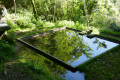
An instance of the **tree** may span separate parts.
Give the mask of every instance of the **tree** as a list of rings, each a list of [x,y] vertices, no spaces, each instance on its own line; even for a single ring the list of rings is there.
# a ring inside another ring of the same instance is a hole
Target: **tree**
[[[55,0],[54,0],[54,4],[53,13],[53,23],[55,20],[55,14],[56,4],[55,6],[56,2]]]
[[[31,0],[33,8],[33,11],[35,19],[37,19],[37,11],[35,5],[34,0]]]
[[[14,0],[14,5],[15,15],[16,17],[16,4],[15,0]]]
[[[87,25],[89,28],[89,19],[87,13],[86,2],[85,4],[86,0],[84,0],[84,7],[85,13],[87,20]]]

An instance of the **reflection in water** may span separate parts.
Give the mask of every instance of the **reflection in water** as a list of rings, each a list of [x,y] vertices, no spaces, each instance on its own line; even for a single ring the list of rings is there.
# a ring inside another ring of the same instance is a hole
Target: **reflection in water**
[[[85,36],[81,36],[77,34],[79,33],[72,31],[66,30],[64,31],[60,31],[47,35],[43,35],[39,37],[34,37],[30,39],[26,39],[25,41],[29,43],[43,51],[52,55],[60,59],[74,67],[77,66],[82,63],[86,61],[92,57],[94,57],[104,52],[109,49],[118,45],[119,44],[114,43],[104,40],[98,38],[94,38],[90,39]],[[44,57],[40,55],[35,53],[31,50],[22,45],[20,45],[18,51],[22,57],[28,61],[33,62],[38,65],[43,66],[48,68],[48,65],[51,72],[53,72],[58,75],[64,76],[66,80],[84,80],[84,73],[77,72],[73,73],[60,66]]]
[[[55,33],[49,35],[49,36],[46,35],[30,39],[28,40],[30,41],[26,40],[25,41],[40,49],[40,50],[44,50],[43,51],[52,55],[60,59],[69,64],[70,64],[75,61],[80,57],[78,56],[82,56],[83,53],[87,58],[90,58],[91,53],[88,51],[92,51],[92,49],[86,44],[88,43],[85,43],[81,37],[82,36],[77,35],[79,34],[74,32],[69,31],[71,32],[67,31],[68,32],[64,31],[60,31]]]
[[[85,74],[83,73],[81,73],[78,71],[74,73],[70,71],[66,71],[69,73],[67,73],[63,76],[62,74],[62,76],[65,77],[65,80],[84,80],[85,76]]]
[[[98,43],[99,44],[97,48],[97,49],[102,47],[107,48],[107,44],[106,46],[105,41],[101,42],[96,38],[96,40],[92,43]]]

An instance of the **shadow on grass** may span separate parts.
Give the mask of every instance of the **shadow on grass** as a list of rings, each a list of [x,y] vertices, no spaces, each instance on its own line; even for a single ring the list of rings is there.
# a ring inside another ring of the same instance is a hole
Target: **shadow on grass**
[[[14,61],[16,62],[7,62],[5,65],[5,66],[4,70],[0,71],[0,79],[3,80],[63,80],[63,79],[56,77],[53,76],[48,73],[49,72],[44,71],[44,69],[39,67],[40,68],[35,69],[31,63],[22,63],[18,61]]]

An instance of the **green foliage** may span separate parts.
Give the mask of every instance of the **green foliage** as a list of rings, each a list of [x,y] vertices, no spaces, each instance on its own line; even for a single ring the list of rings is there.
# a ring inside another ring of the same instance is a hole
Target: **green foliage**
[[[19,27],[20,25],[20,28],[28,28],[29,26],[28,27],[29,23],[28,21],[24,19],[19,19],[21,20],[17,20],[17,22],[16,22]]]
[[[51,28],[55,26],[55,24],[51,22],[46,22],[44,25],[45,28],[50,27],[51,27]]]
[[[12,21],[11,20],[7,20],[7,24],[12,28],[10,29],[16,29],[20,27]]]
[[[120,32],[116,32],[104,29],[103,29],[99,32],[107,34],[119,35],[118,36],[120,35]]]
[[[44,28],[43,27],[45,23],[45,21],[43,21],[40,17],[37,21],[33,20],[36,22],[34,22],[36,25],[36,27],[40,28]]]
[[[41,0],[43,1],[36,0],[36,4],[35,2],[37,8],[38,14],[39,15],[41,16],[42,15],[44,16],[46,20],[48,20],[52,21],[55,16],[55,20],[57,21],[58,20],[71,20],[76,21],[80,19],[80,15],[81,16],[85,15],[84,8],[84,1],[82,0],[63,0],[65,1],[57,0]],[[95,0],[94,1],[92,0],[90,1],[86,1],[88,8],[89,13],[90,15],[92,11],[96,6],[97,1]],[[51,15],[51,19],[50,17]]]
[[[118,26],[116,22],[111,22],[109,27],[108,27],[110,30],[119,32],[120,30],[120,26]]]
[[[27,10],[32,11],[32,4],[30,0],[16,0],[17,9],[24,8],[25,9],[29,9]]]
[[[119,27],[117,23],[118,20],[119,22],[119,17],[120,17],[118,13],[119,13],[118,8],[116,8],[113,2],[109,0],[103,1],[105,0],[98,0],[97,6],[100,8],[98,8],[93,10],[93,11],[90,17],[90,25],[93,26],[98,27],[96,28],[101,28],[101,29],[103,28],[106,29],[104,28],[115,31],[119,31]]]
[[[78,21],[80,25],[78,26],[77,24],[77,28],[79,28],[81,26],[81,22],[85,27],[87,24],[87,20],[85,16],[84,3],[84,1],[82,0],[63,0],[65,1],[57,0],[35,0],[35,5],[38,12],[38,18],[38,20],[35,20],[35,19],[31,12],[33,11],[32,9],[31,11],[32,5],[32,3],[28,0],[25,1],[21,0],[16,0],[16,3],[18,6],[17,12],[21,14],[19,14],[19,18],[23,17],[23,19],[18,20],[17,23],[20,28],[31,28],[33,26],[39,28],[50,27],[54,27],[54,24],[57,27],[67,26],[74,27],[76,26],[74,22]],[[88,14],[88,17],[90,21],[90,26],[93,26],[97,28],[106,28],[110,30],[117,31],[119,31],[119,26],[116,24],[114,24],[118,22],[116,21],[120,21],[119,18],[119,6],[116,6],[118,0],[105,0],[107,1],[101,0],[86,0],[86,6]],[[55,24],[51,22],[54,21],[55,21]],[[39,18],[39,17],[41,17],[42,15],[42,18]],[[25,5],[28,4],[30,5]],[[29,10],[30,12],[28,12]]]
[[[2,0],[2,3],[6,5],[4,6],[7,8],[9,8],[13,7],[14,3],[13,0]]]
[[[9,58],[13,56],[14,53],[15,55],[14,47],[8,44],[6,41],[0,40],[0,61],[8,60]]]
[[[15,32],[11,30],[10,29],[7,33],[6,37],[4,38],[8,43],[12,45],[15,44],[15,38],[16,40]]]
[[[92,14],[91,18],[92,16],[91,20],[92,18],[90,25],[94,26],[98,28],[108,27],[108,17],[107,19],[106,15],[104,15],[101,13],[97,12],[97,13]]]
[[[68,27],[72,27],[76,24],[72,21],[62,20],[64,21],[60,21],[56,22],[56,26],[59,27],[67,26]]]

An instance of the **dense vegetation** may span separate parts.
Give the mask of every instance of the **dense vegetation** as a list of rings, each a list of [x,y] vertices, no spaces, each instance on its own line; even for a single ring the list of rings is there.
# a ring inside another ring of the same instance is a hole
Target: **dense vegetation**
[[[18,53],[14,51],[18,49],[14,47],[16,42],[15,39],[20,37],[29,36],[27,35],[37,34],[38,32],[42,32],[47,31],[52,29],[66,26],[82,30],[85,29],[89,29],[87,28],[93,29],[93,33],[113,38],[115,37],[115,39],[120,40],[120,37],[112,36],[110,35],[120,35],[120,1],[118,0],[0,0],[0,3],[4,4],[8,11],[8,15],[6,17],[7,24],[11,25],[11,30],[8,31],[8,33],[4,39],[0,40],[0,63],[1,61],[0,68],[0,74],[1,75],[3,70],[4,74],[6,69],[7,69],[9,74],[15,67],[16,68],[16,73],[17,74],[23,74],[24,78],[25,74],[30,74],[27,79],[31,78],[30,76],[36,76],[35,77],[35,79],[42,79],[37,75],[41,74],[43,80],[53,80],[53,79],[57,80],[59,79],[53,76],[48,69],[48,68],[43,69],[45,66],[34,64],[32,64],[32,59],[30,63],[27,58],[32,56],[37,57],[33,55],[32,54],[26,57],[23,53],[16,54]],[[109,73],[107,72],[116,68],[120,69],[119,68],[118,66],[119,60],[119,53],[114,50],[110,54],[100,58],[101,59],[106,61],[104,62],[109,62],[110,66],[111,65],[115,67],[110,67],[110,70],[105,70],[109,67],[102,62],[103,61],[98,61],[94,64],[95,63],[91,63],[87,66],[91,69],[87,74],[86,78],[90,80],[93,79],[101,80],[106,80],[113,79],[118,80],[119,78],[119,73],[115,79],[115,76],[117,73],[116,69],[114,72],[110,72],[110,74],[106,74]],[[22,69],[24,69],[27,71],[25,73],[24,70],[20,70],[23,72],[19,73],[19,67],[18,69],[17,67],[21,65]],[[5,66],[9,66],[8,64],[13,65],[11,69]],[[105,76],[109,76],[107,77],[100,76],[103,72]],[[96,73],[98,74],[94,75],[94,71],[98,71]],[[0,77],[0,79],[5,79],[5,75],[3,78]],[[111,73],[114,76],[110,77]],[[112,55],[114,52],[116,54],[111,56]],[[21,63],[22,64],[24,65],[22,67]],[[34,74],[34,75],[32,73],[33,70]],[[115,62],[116,64],[112,63]],[[11,74],[8,75],[12,75],[12,72]],[[113,58],[116,57],[116,59]]]

